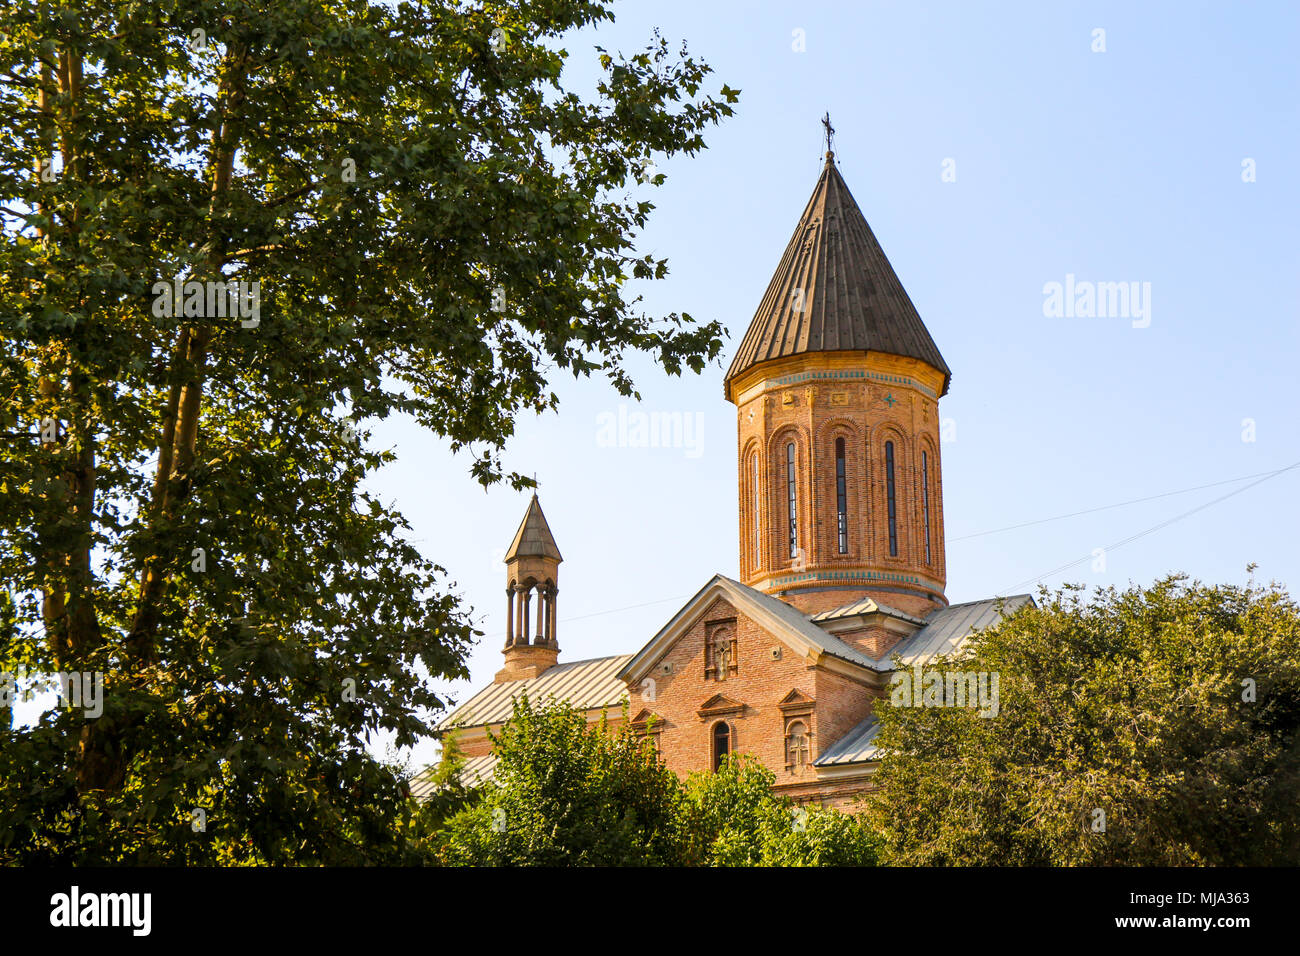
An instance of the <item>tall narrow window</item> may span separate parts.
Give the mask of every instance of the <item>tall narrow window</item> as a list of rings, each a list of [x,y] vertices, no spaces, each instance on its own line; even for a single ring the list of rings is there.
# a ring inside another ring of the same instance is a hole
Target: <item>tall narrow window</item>
[[[928,454],[923,450],[921,454],[922,460],[922,497],[923,527],[925,539],[925,562],[928,566],[931,562],[930,520],[929,511],[928,476]]]
[[[794,560],[797,556],[797,499],[796,476],[796,449],[794,443],[789,443],[787,448],[788,523],[789,537],[789,557]]]
[[[760,494],[759,473],[759,456],[756,452],[752,457],[752,476],[751,480],[753,533],[753,568],[756,573],[761,565],[761,539],[759,509]]]
[[[729,725],[724,721],[719,721],[713,727],[713,769],[715,773],[720,770],[723,762],[731,749],[731,735]]]
[[[894,454],[894,446],[892,442],[885,442],[885,451],[888,532],[889,536],[889,551],[891,556],[897,556],[896,492],[895,481]]]
[[[845,555],[848,551],[848,533],[845,450],[845,441],[842,437],[836,439],[835,449],[836,463],[837,528],[838,538],[838,552]]]

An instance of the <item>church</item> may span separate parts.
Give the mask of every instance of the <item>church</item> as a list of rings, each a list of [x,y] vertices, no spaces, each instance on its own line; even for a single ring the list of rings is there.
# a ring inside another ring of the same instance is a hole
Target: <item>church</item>
[[[603,712],[649,740],[670,769],[679,774],[715,769],[728,753],[751,753],[776,775],[776,791],[796,801],[846,809],[871,788],[877,762],[875,706],[889,706],[890,675],[954,651],[971,635],[1031,600],[1027,594],[952,605],[947,600],[939,400],[947,393],[952,374],[844,182],[828,144],[824,169],[723,381],[726,397],[737,409],[739,579],[716,574],[643,645],[619,656],[562,662],[555,610],[562,554],[535,494],[506,554],[507,626],[503,665],[492,682],[449,713],[436,727],[444,743],[453,740],[466,759],[461,778],[468,784],[490,782],[495,761],[489,736],[510,717],[515,697],[564,700],[597,721]],[[416,780],[415,796],[428,794],[429,782]]]

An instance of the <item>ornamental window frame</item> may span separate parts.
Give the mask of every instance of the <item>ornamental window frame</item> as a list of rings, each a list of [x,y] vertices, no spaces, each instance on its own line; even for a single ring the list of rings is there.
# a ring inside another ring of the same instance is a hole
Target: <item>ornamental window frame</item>
[[[783,741],[783,750],[786,772],[799,775],[813,766],[815,738],[815,720],[816,700],[804,694],[795,687],[777,704],[782,713]],[[804,763],[796,767],[792,759],[792,745],[793,730],[796,723],[804,727]]]
[[[811,766],[812,735],[810,722],[806,716],[801,715],[787,718],[784,736],[785,764],[787,772],[794,774],[801,774]]]
[[[738,643],[736,621],[735,617],[723,620],[708,622],[705,626],[704,679],[722,682],[738,675]],[[719,673],[718,658],[718,647],[724,642],[726,646],[726,666]]]

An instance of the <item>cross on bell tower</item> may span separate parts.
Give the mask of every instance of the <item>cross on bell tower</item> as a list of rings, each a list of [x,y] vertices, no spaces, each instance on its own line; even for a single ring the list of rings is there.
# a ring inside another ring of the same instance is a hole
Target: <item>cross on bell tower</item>
[[[835,131],[829,116],[829,112],[826,112],[821,122],[824,127],[824,132],[826,148],[825,153],[826,159],[828,163],[833,161],[833,137]]]
[[[535,492],[505,557],[508,578],[506,642],[503,650],[505,665],[495,678],[497,683],[537,676],[557,663],[559,648],[556,632],[556,599],[558,592],[558,566],[563,560],[542,511],[538,497]]]

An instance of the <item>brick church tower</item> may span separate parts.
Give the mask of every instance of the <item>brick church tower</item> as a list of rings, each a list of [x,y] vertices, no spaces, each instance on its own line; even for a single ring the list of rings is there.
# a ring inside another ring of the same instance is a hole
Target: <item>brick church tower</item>
[[[740,568],[742,582],[812,614],[869,597],[919,618],[947,604],[938,400],[948,390],[950,371],[848,189],[829,149],[821,176],[725,378],[726,396],[738,409]]]

